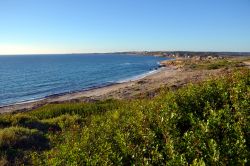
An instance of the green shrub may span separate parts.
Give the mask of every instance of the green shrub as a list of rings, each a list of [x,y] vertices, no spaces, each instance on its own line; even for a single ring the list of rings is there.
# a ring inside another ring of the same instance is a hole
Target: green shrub
[[[63,115],[67,114],[72,115],[79,115],[83,117],[85,117],[89,116],[93,114],[100,114],[108,110],[114,109],[118,107],[122,102],[123,101],[113,100],[109,100],[105,101],[101,101],[94,103],[73,103],[55,104],[51,104],[47,105],[29,113],[29,115],[34,116],[40,119],[45,119],[54,118]]]
[[[1,115],[0,118],[0,128],[5,128],[6,127],[11,126],[11,118],[10,120],[11,116],[6,114],[5,115]]]
[[[36,129],[44,132],[53,131],[59,131],[61,130],[59,126],[56,124],[51,124],[44,122],[43,122],[34,116],[29,115],[25,114],[14,114],[10,119],[12,127],[13,126],[18,126],[27,128],[32,129]]]
[[[8,148],[12,148],[31,149],[42,149],[47,147],[48,146],[48,142],[46,138],[37,130],[33,129],[29,129],[20,127],[11,127],[9,128],[1,129],[0,132],[0,148],[3,150]]]
[[[67,115],[62,115],[58,117],[55,118],[42,120],[42,122],[48,124],[58,126],[62,129],[65,129],[73,125],[76,125],[81,123],[81,118],[79,116],[75,115],[71,115],[65,114]]]
[[[13,127],[2,129],[0,135],[11,135],[9,136],[4,136],[3,147],[7,147],[9,153],[0,153],[3,161],[9,160],[9,154],[14,154],[15,158],[22,164],[24,158],[31,158],[28,164],[39,165],[248,165],[250,154],[250,73],[249,69],[241,69],[216,79],[211,79],[199,84],[192,84],[174,91],[162,90],[156,98],[149,99],[145,98],[128,101],[123,101],[109,100],[95,103],[61,104],[48,105],[31,112],[8,116],[0,117],[2,120],[3,127],[12,125],[38,129],[39,130],[28,129],[20,127]],[[32,143],[40,139],[33,139],[34,134],[40,137],[49,139],[51,149],[42,150],[42,148],[35,147],[30,150],[21,146],[19,138]],[[49,132],[45,134],[38,131],[43,127],[36,127],[34,123],[45,124],[49,126],[57,126],[63,129],[59,132]],[[23,153],[23,156],[17,155]]]
[[[1,159],[0,161],[0,165],[20,165],[27,164],[29,160],[30,159],[26,157],[27,152],[31,150],[35,150],[37,151],[44,150],[49,148],[49,142],[47,138],[40,132],[37,130],[33,129],[31,130],[26,128],[18,127],[8,127],[10,128],[0,129],[0,155]]]

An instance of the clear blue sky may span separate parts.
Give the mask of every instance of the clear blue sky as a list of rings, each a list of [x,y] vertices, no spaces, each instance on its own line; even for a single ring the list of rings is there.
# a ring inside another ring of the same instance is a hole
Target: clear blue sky
[[[0,0],[0,54],[46,53],[110,52],[114,51],[149,50],[179,50],[202,51],[250,51],[250,0]]]

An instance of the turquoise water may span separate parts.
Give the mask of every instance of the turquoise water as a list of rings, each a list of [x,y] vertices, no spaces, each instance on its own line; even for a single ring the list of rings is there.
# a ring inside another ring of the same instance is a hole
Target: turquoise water
[[[67,93],[99,87],[128,80],[155,70],[155,69],[159,67],[158,62],[167,59],[162,57],[144,56],[137,55],[95,54],[89,54],[75,55],[29,55],[7,56],[0,56],[0,106],[39,99],[49,96],[57,94]]]

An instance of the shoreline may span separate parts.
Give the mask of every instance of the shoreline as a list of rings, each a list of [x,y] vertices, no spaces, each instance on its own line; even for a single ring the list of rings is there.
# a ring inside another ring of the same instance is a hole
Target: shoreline
[[[95,96],[98,96],[97,92],[102,91],[108,89],[112,89],[113,91],[113,88],[126,86],[132,83],[134,83],[152,75],[156,74],[166,69],[166,67],[160,65],[157,69],[148,71],[148,72],[128,78],[120,80],[117,81],[113,83],[109,83],[98,86],[94,86],[90,88],[79,90],[68,92],[64,92],[56,94],[49,95],[44,97],[14,103],[0,106],[0,114],[4,113],[20,111],[27,111],[40,107],[40,106],[52,103],[65,102],[70,102],[73,100],[77,100],[83,98],[90,99],[88,98],[94,97],[88,93],[92,93],[96,91]],[[165,60],[163,61],[167,61],[169,60]],[[103,95],[103,93],[100,94]]]
[[[134,80],[131,78],[123,82],[118,82],[109,84],[102,87],[96,87],[91,89],[72,92],[56,95],[50,96],[40,100],[10,105],[8,106],[0,107],[0,114],[5,113],[14,113],[19,112],[30,111],[48,104],[70,103],[83,102],[91,102],[100,101],[108,99],[122,99],[129,100],[138,98],[143,97],[154,97],[161,88],[165,87],[175,89],[177,89],[189,83],[197,83],[209,78],[213,77],[217,77],[226,72],[228,69],[219,68],[211,70],[206,68],[202,69],[195,70],[189,67],[183,67],[180,58],[176,60],[170,61],[169,60],[161,61],[160,66],[157,71]]]
[[[0,111],[1,109],[1,108],[14,106],[14,105],[29,104],[27,103],[37,102],[47,99],[61,96],[75,93],[84,92],[91,90],[97,89],[105,87],[114,85],[115,84],[120,84],[118,83],[110,83],[110,84],[98,86],[94,86],[90,88],[86,89],[78,90],[67,92],[58,93],[50,95],[47,95],[47,96],[34,99],[27,100],[13,103],[5,105],[0,105]]]
[[[53,94],[38,98],[34,99],[26,100],[18,102],[16,102],[4,105],[0,105],[0,109],[6,107],[10,107],[16,105],[26,104],[29,103],[36,102],[47,99],[51,98],[58,97],[75,93],[82,93],[87,91],[96,90],[100,88],[103,88],[111,86],[118,84],[121,84],[132,81],[137,81],[153,74],[155,74],[161,71],[167,67],[161,66],[160,65],[157,69],[151,70],[145,73],[134,76],[127,78],[119,80],[115,82],[105,83],[101,85],[97,86],[93,86],[89,88],[77,90],[65,92],[57,93]]]

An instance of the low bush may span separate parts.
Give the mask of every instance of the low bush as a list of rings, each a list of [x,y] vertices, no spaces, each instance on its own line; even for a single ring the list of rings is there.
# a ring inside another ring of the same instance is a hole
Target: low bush
[[[49,119],[42,120],[42,122],[46,124],[53,125],[60,127],[62,129],[66,129],[71,126],[74,125],[80,124],[82,121],[82,120],[79,116],[75,115],[71,115],[67,114],[66,115],[62,115],[58,117]]]
[[[49,148],[49,141],[42,133],[37,130],[33,129],[29,129],[21,127],[8,127],[10,128],[0,129],[0,157],[1,155],[0,165],[21,165],[30,163],[29,161],[29,157],[26,157],[29,151],[39,151],[44,150]]]
[[[250,156],[250,71],[247,69],[239,69],[218,79],[211,79],[198,84],[192,84],[174,91],[166,90],[162,90],[159,95],[151,99],[146,98],[136,99],[129,101],[123,101],[109,100],[95,103],[61,104],[48,105],[33,111],[9,116],[5,115],[2,117],[2,126],[24,126],[22,127],[8,127],[0,130],[1,150],[1,162],[9,161],[9,154],[13,154],[14,158],[19,163],[23,164],[26,158],[30,158],[26,164],[37,165],[248,165]],[[35,127],[34,123],[46,124],[49,126],[58,126],[62,130],[59,132],[40,132],[44,129],[40,127]],[[43,150],[39,145],[43,142],[48,142],[47,138],[49,139],[50,149]]]
[[[10,126],[11,126],[11,116],[6,114],[7,115],[1,115],[0,118],[0,128],[4,128]]]
[[[11,127],[9,128],[1,129],[0,132],[0,148],[3,150],[8,148],[25,149],[43,149],[48,146],[47,141],[47,140],[42,134],[42,133],[37,130],[33,129],[29,129],[21,127]]]
[[[50,104],[33,111],[28,113],[30,115],[38,118],[39,119],[45,119],[54,118],[63,115],[67,114],[72,115],[80,115],[81,117],[85,117],[89,116],[93,114],[100,114],[108,110],[118,108],[123,101],[115,100],[109,100],[105,101],[99,101],[95,103],[74,103],[54,104]]]
[[[190,69],[195,69],[199,70],[202,69],[211,70],[223,68],[230,68],[241,67],[246,66],[239,60],[221,59],[222,60],[215,59],[217,60],[205,60],[199,61],[189,60],[185,60],[184,63],[185,68]]]

